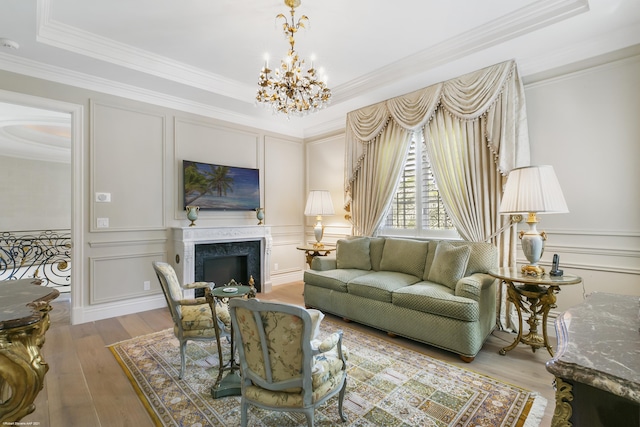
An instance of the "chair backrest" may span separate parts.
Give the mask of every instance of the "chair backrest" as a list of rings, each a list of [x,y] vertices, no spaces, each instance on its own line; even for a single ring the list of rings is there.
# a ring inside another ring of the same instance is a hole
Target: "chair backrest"
[[[313,354],[311,346],[312,328],[311,316],[304,308],[292,305],[260,301],[256,299],[245,300],[238,298],[230,300],[230,312],[235,336],[238,343],[238,349],[245,386],[251,383],[265,389],[279,391],[298,392],[302,391],[307,405],[311,402]]]
[[[152,264],[158,278],[169,307],[174,321],[178,326],[181,322],[181,310],[180,306],[177,302],[183,299],[183,295],[181,287],[174,269],[170,264],[164,262],[154,261]]]

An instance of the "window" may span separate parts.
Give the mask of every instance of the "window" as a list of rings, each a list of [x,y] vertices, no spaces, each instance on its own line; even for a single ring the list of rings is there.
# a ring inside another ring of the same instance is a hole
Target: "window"
[[[397,189],[385,219],[379,230],[379,235],[395,235],[417,237],[448,238],[460,238],[445,211],[443,203],[436,185],[427,154],[423,146],[423,140],[421,135],[416,135],[412,141],[408,157],[398,183]]]

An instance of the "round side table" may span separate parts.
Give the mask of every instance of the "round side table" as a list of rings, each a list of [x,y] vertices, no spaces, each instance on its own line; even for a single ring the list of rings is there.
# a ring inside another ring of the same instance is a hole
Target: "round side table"
[[[556,296],[560,291],[561,286],[577,284],[583,280],[579,277],[574,275],[552,276],[545,274],[538,276],[525,275],[518,268],[500,268],[489,271],[490,275],[503,281],[507,286],[507,298],[515,305],[518,315],[518,335],[512,344],[499,350],[499,354],[504,355],[521,343],[531,346],[533,352],[539,348],[545,347],[550,355],[554,355],[553,350],[548,340],[547,329],[547,320],[550,309],[555,308]],[[527,321],[529,328],[528,335],[523,335],[523,312],[529,314]],[[538,326],[542,315],[542,337],[538,332]]]
[[[230,332],[230,338],[231,352],[229,362],[224,363],[219,327],[217,321],[216,302],[214,299],[222,300],[247,296],[252,297],[252,286],[236,285],[231,286],[221,287],[211,289],[206,295],[213,310],[214,314],[214,326],[219,358],[219,372],[216,382],[211,389],[211,394],[214,399],[228,396],[241,395],[241,380],[238,372],[240,368],[235,359],[235,351],[233,325],[231,325]],[[224,371],[229,371],[227,375],[223,378]],[[235,289],[235,292],[227,292],[231,289]]]
[[[332,252],[336,250],[336,246],[326,245],[319,247],[315,245],[305,245],[297,247],[298,250],[305,251],[307,264],[308,264],[310,268],[314,257],[319,256],[327,256]]]

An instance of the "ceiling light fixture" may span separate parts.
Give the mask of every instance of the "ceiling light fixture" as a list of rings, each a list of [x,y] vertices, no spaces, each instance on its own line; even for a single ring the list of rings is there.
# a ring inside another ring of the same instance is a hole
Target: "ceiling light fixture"
[[[305,24],[309,22],[308,16],[302,15],[296,23],[294,16],[295,10],[300,4],[301,0],[284,0],[285,4],[290,7],[291,21],[290,24],[284,14],[277,14],[276,19],[284,19],[283,29],[285,35],[288,39],[290,47],[286,57],[281,60],[280,67],[272,71],[268,65],[268,60],[265,60],[265,65],[259,76],[259,87],[256,98],[257,102],[270,106],[274,113],[283,113],[289,116],[293,115],[302,116],[326,107],[331,97],[331,92],[326,85],[326,76],[319,80],[316,76],[316,71],[312,60],[311,67],[305,70],[305,61],[300,59],[294,48],[295,42],[294,36],[298,29],[305,28]]]

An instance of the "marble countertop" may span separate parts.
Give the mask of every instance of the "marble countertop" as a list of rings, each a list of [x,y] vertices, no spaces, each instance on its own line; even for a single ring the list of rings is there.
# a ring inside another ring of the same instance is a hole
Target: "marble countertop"
[[[556,376],[572,382],[583,383],[635,402],[640,403],[640,297],[596,292],[587,297],[584,302],[567,310],[555,321],[558,340],[558,349],[555,357],[546,363],[547,370]]]
[[[58,296],[59,292],[55,289],[47,287],[39,286],[34,279],[16,280],[0,281],[0,330],[9,329],[17,327],[24,326],[37,322],[42,318],[43,314],[40,310],[39,304],[47,304]]]

